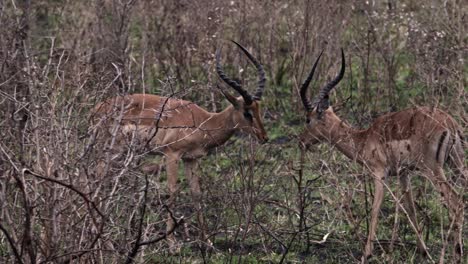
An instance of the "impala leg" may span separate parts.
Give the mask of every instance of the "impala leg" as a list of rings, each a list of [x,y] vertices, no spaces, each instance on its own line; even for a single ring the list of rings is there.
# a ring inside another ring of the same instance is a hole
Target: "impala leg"
[[[452,186],[449,183],[446,178],[442,167],[438,167],[433,169],[433,177],[431,180],[434,186],[436,186],[442,197],[443,201],[448,208],[450,220],[454,221],[454,225],[451,237],[453,241],[453,246],[454,256],[456,256],[460,263],[463,255],[463,247],[462,234],[464,215],[464,207],[462,199]]]
[[[177,187],[178,171],[178,163],[179,157],[176,155],[167,155],[166,158],[167,183],[169,191],[169,198],[167,202],[167,206],[169,211],[167,217],[166,228],[166,232],[171,234],[167,236],[170,252],[175,253],[181,249],[176,245],[176,240],[174,234],[175,223],[171,216],[174,212],[174,208],[175,204]]]
[[[202,242],[206,240],[206,230],[205,221],[203,213],[202,198],[202,194],[199,181],[199,177],[196,172],[197,164],[197,160],[184,160],[185,169],[185,173],[190,186],[191,194],[193,202],[193,206],[196,212],[198,224],[200,231],[199,235]]]
[[[371,215],[371,220],[369,232],[365,248],[364,254],[362,258],[362,263],[367,263],[367,259],[371,256],[373,249],[373,240],[374,240],[378,222],[378,215],[380,211],[381,204],[383,200],[384,188],[382,181],[386,173],[382,172],[374,172],[374,188],[375,186]]]
[[[417,246],[420,253],[427,253],[427,248],[423,240],[422,241],[421,231],[416,215],[415,205],[409,180],[410,180],[408,175],[407,173],[403,173],[399,178],[403,192],[404,206],[409,216],[410,220],[416,229],[417,235]]]

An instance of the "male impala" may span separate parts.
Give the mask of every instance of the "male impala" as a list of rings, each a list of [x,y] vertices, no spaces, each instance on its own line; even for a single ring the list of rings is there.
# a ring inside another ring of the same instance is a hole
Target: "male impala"
[[[260,102],[266,81],[263,66],[243,47],[239,43],[234,42],[247,56],[257,69],[259,81],[254,97],[239,84],[225,75],[220,63],[220,50],[216,54],[216,69],[220,78],[241,95],[236,98],[228,92],[221,90],[222,93],[231,104],[220,113],[211,113],[189,101],[146,94],[137,94],[115,97],[96,106],[95,112],[112,124],[116,119],[119,126],[117,137],[121,145],[129,142],[128,138],[135,138],[140,142],[145,142],[148,148],[164,155],[168,180],[169,196],[168,207],[173,208],[176,196],[178,172],[178,162],[183,159],[185,168],[185,173],[190,186],[192,198],[197,211],[197,216],[201,237],[205,240],[205,228],[201,202],[201,193],[198,175],[194,171],[198,159],[206,155],[209,150],[223,144],[237,131],[244,131],[257,137],[262,143],[268,140],[267,134],[263,126]],[[168,232],[174,228],[174,222],[169,215],[167,222],[167,228]],[[169,239],[171,249],[175,242],[174,237],[170,234]]]
[[[460,178],[464,176],[464,154],[462,134],[460,127],[451,116],[437,108],[421,107],[410,108],[402,111],[386,114],[378,117],[368,129],[360,130],[352,128],[339,118],[329,105],[329,93],[341,80],[345,71],[345,58],[342,50],[342,65],[338,76],[320,90],[317,96],[311,102],[308,98],[307,90],[321,55],[316,60],[311,71],[302,86],[300,92],[301,99],[306,111],[307,123],[305,130],[300,136],[301,146],[306,148],[310,145],[325,141],[334,146],[351,160],[356,161],[369,169],[374,179],[375,193],[372,207],[370,228],[362,260],[364,263],[371,256],[379,212],[383,197],[384,187],[384,179],[390,175],[398,175],[404,191],[404,207],[410,219],[416,230],[421,231],[416,218],[415,209],[407,173],[403,173],[404,170],[420,170],[432,183],[440,193],[446,206],[453,224],[452,236],[453,240],[453,247],[457,258],[461,259],[462,253],[462,233],[464,204],[461,197],[444,175],[443,164],[448,160]],[[427,253],[427,248],[418,233],[418,250]]]

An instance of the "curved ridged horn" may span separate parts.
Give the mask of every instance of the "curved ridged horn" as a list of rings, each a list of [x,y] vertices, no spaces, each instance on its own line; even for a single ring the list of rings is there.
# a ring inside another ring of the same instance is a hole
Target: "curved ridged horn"
[[[300,89],[300,96],[305,109],[305,110],[309,112],[312,111],[313,106],[309,99],[307,95],[307,91],[310,83],[312,79],[316,68],[318,64],[319,60],[323,53],[323,49],[322,51],[316,60],[313,66],[311,71],[302,85]]]
[[[231,40],[231,41],[239,47],[246,55],[249,59],[255,66],[258,72],[258,77],[259,79],[257,88],[253,97],[254,100],[261,100],[262,95],[264,90],[266,81],[265,72],[263,67],[258,60],[241,45],[235,41]]]
[[[321,102],[324,100],[328,101],[328,95],[331,90],[340,82],[344,75],[345,71],[345,58],[343,49],[341,49],[341,54],[342,60],[341,69],[338,75],[331,81],[320,90],[318,95],[314,101],[314,106],[316,106],[319,104],[321,105],[328,106],[328,102]]]
[[[243,98],[246,105],[248,105],[252,104],[253,100],[251,96],[247,91],[243,89],[241,85],[235,81],[229,78],[224,72],[220,63],[220,50],[217,50],[216,55],[216,70],[220,78],[227,84],[238,92]]]

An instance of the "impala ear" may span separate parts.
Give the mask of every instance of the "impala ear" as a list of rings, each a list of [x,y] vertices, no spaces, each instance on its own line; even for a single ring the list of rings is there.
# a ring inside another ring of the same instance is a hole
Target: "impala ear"
[[[239,103],[236,97],[235,97],[228,92],[224,90],[218,85],[217,86],[217,87],[227,100],[237,109],[239,108]]]
[[[336,113],[340,112],[344,107],[344,105],[335,105],[337,106],[333,106],[333,112]]]
[[[325,95],[323,99],[319,102],[317,106],[317,110],[316,110],[319,115],[319,119],[321,117],[322,113],[330,107],[329,100],[329,96],[327,95]]]
[[[349,95],[346,99],[342,101],[335,104],[334,104],[333,108],[333,112],[337,113],[343,109],[351,98],[351,95]]]

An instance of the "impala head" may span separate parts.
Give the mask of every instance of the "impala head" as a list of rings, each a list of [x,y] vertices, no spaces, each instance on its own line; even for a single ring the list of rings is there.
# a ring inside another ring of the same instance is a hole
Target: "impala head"
[[[234,110],[232,115],[232,119],[238,129],[245,132],[256,136],[260,142],[264,143],[268,141],[268,137],[263,125],[262,115],[261,113],[260,102],[266,82],[265,73],[262,65],[242,46],[236,42],[233,41],[246,55],[255,66],[257,68],[259,81],[258,82],[256,91],[253,96],[237,82],[229,78],[224,72],[220,63],[220,49],[216,53],[216,69],[219,76],[222,80],[237,92],[240,96],[236,97],[225,91],[220,88],[220,91],[233,106]]]
[[[319,60],[323,52],[319,56],[315,62],[310,73],[302,85],[300,90],[300,94],[302,102],[306,111],[306,127],[300,137],[301,146],[307,148],[312,144],[316,144],[325,139],[325,136],[329,134],[330,129],[333,129],[333,125],[340,121],[331,108],[329,102],[329,92],[340,82],[344,75],[345,69],[345,59],[343,50],[341,50],[342,60],[341,70],[336,77],[322,88],[312,101],[310,101],[307,95],[308,87],[312,79]]]

